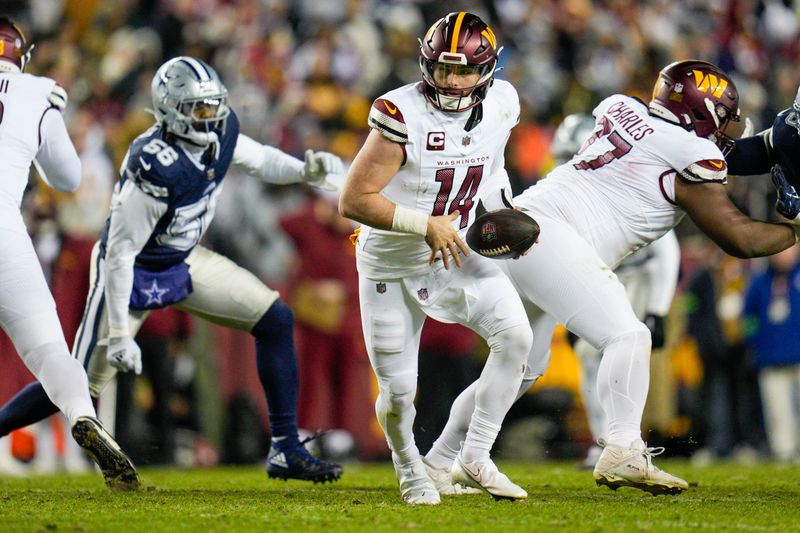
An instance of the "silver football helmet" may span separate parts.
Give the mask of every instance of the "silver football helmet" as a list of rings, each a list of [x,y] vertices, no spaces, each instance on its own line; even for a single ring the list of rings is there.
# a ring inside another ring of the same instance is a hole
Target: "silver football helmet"
[[[225,129],[225,123],[230,111],[227,104],[228,92],[216,71],[204,61],[186,56],[181,56],[169,60],[159,67],[152,81],[151,92],[154,113],[158,122],[164,126],[169,132],[198,146],[206,146],[216,141]]]
[[[582,113],[575,113],[567,116],[557,128],[550,146],[550,150],[558,164],[563,164],[572,158],[581,148],[583,144],[592,133],[595,127],[595,120],[591,115]]]

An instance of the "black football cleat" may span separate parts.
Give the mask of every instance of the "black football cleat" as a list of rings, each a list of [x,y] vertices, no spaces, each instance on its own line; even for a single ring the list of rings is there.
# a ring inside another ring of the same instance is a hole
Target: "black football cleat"
[[[266,464],[266,470],[269,477],[286,480],[295,479],[317,483],[334,482],[342,476],[343,468],[338,464],[322,460],[315,457],[305,448],[305,444],[319,435],[315,436],[284,446],[279,443],[271,445]]]
[[[107,487],[114,491],[135,491],[141,489],[141,482],[138,474],[131,460],[122,450],[116,442],[96,418],[88,417],[79,417],[73,426],[71,431],[74,439],[84,450],[87,455],[98,465],[103,475]]]

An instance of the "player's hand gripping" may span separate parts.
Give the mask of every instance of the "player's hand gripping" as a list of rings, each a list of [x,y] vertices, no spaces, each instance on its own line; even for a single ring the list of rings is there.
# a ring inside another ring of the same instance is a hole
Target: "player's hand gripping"
[[[794,187],[788,182],[780,165],[774,165],[771,170],[771,178],[777,192],[776,210],[793,224],[800,225],[800,199]]]
[[[303,181],[308,184],[319,189],[331,191],[335,191],[338,187],[332,183],[327,179],[330,174],[344,174],[344,165],[339,157],[327,152],[315,152],[309,149],[305,153],[304,160]]]
[[[134,371],[137,375],[141,373],[142,369],[141,351],[138,345],[130,335],[115,337],[110,337],[108,342],[107,359],[110,365],[120,371],[125,372]]]
[[[449,255],[451,255],[457,267],[461,268],[461,258],[459,254],[459,249],[465,257],[469,255],[469,249],[459,236],[451,223],[462,216],[460,211],[457,210],[448,215],[438,216],[429,216],[428,221],[427,231],[425,239],[431,250],[431,254],[429,260],[429,264],[433,264],[436,259],[437,255],[440,255],[445,269],[449,269],[450,264]]]

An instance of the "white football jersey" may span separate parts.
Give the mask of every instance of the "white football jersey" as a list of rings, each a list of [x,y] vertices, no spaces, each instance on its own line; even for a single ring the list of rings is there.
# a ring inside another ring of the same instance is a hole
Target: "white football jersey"
[[[676,176],[689,181],[726,182],[727,166],[722,153],[715,143],[659,118],[649,115],[647,106],[639,100],[621,95],[615,95],[606,99],[595,108],[596,128],[579,152],[569,161],[550,172],[547,177],[515,198],[515,204],[537,215],[568,223],[594,247],[602,259],[612,268],[633,251],[655,240],[677,225],[685,213],[674,201],[674,187]],[[543,232],[539,239],[548,238]]]
[[[445,215],[459,210],[463,215],[453,222],[462,238],[475,217],[475,209],[484,191],[500,189],[508,180],[505,172],[504,151],[511,129],[518,123],[520,110],[517,92],[509,82],[496,79],[480,106],[464,112],[443,112],[431,105],[422,93],[422,83],[413,83],[391,91],[376,100],[370,110],[369,125],[387,138],[402,145],[406,154],[403,165],[382,192],[385,197],[398,205],[434,215]],[[357,260],[359,272],[372,279],[393,279],[424,274],[431,270],[427,263],[431,251],[422,236],[372,228],[364,225],[358,237]]]
[[[0,73],[0,161],[2,161],[2,179],[0,179],[0,200],[3,204],[19,206],[24,190],[27,185],[30,166],[40,147],[41,141],[40,132],[41,120],[46,110],[53,106],[47,99],[56,84],[52,79],[21,73]]]

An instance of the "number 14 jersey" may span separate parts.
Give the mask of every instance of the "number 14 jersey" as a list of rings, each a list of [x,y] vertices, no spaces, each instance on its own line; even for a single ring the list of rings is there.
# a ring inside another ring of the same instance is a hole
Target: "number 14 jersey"
[[[462,214],[452,223],[462,237],[475,217],[475,208],[484,192],[499,190],[507,181],[504,159],[504,151],[511,130],[519,120],[519,101],[517,93],[511,84],[503,80],[495,80],[480,108],[461,112],[444,112],[433,107],[424,96],[421,83],[413,83],[388,92],[374,102],[369,115],[369,126],[403,147],[405,156],[402,166],[382,192],[385,197],[398,205],[437,216],[449,214],[457,210]],[[360,274],[372,279],[394,279],[425,274],[431,270],[427,263],[431,251],[422,236],[378,229],[363,225],[358,240],[357,263]]]

